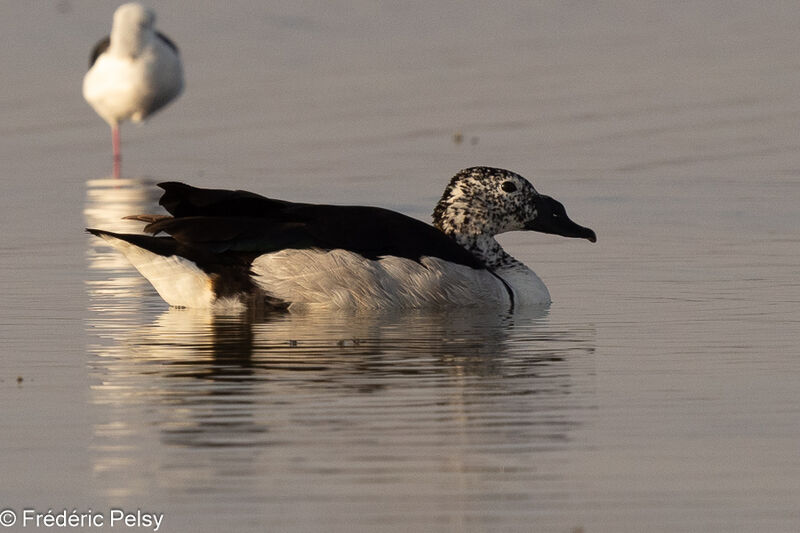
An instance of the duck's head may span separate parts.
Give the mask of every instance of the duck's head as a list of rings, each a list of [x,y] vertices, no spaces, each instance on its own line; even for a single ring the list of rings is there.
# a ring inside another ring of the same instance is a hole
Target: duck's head
[[[503,169],[486,167],[473,167],[461,171],[452,178],[433,213],[435,226],[449,236],[462,236],[495,235],[510,231],[528,230],[596,241],[596,235],[591,229],[578,225],[569,218],[563,205],[552,198],[538,193],[530,182],[518,174]]]

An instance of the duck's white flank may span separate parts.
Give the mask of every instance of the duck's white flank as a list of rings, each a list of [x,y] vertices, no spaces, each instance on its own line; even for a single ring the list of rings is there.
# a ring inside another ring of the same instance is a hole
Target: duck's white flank
[[[511,289],[515,304],[545,304],[551,302],[548,291],[537,275],[530,270],[506,273],[515,279],[506,286],[499,278],[488,271],[455,264],[432,257],[423,257],[420,262],[398,257],[385,257],[374,261],[357,254],[343,250],[304,249],[283,251],[261,255],[253,261],[251,268],[254,283],[272,297],[291,303],[290,310],[300,310],[304,308],[335,309],[431,308],[453,306],[474,306],[511,307]],[[101,237],[125,256],[134,268],[149,281],[158,293],[169,305],[177,307],[228,309],[247,306],[248,295],[243,294],[238,298],[216,298],[212,278],[192,261],[176,255],[163,256],[104,233]]]
[[[491,306],[507,306],[511,304],[509,293],[502,281],[488,271],[451,263],[432,257],[422,257],[420,262],[400,257],[385,257],[372,261],[356,253],[343,250],[324,251],[314,249],[288,250],[262,255],[254,260],[251,267],[254,282],[271,296],[291,303],[290,310],[306,306],[325,308],[409,308],[486,305]]]

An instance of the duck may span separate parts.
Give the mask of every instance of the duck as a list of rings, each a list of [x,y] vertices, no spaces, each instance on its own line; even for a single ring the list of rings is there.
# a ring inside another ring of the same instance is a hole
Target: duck
[[[123,254],[171,307],[241,309],[252,306],[293,311],[305,309],[408,309],[470,306],[509,309],[551,303],[550,292],[536,273],[503,249],[496,236],[509,231],[532,231],[597,242],[595,231],[571,221],[560,201],[539,193],[527,179],[511,171],[487,166],[463,169],[450,180],[433,212],[433,225],[395,211],[377,207],[301,203],[269,198],[248,191],[198,188],[177,181],[157,184],[164,191],[159,202],[170,215],[135,214],[125,218],[145,222],[144,234],[125,234],[90,228],[86,229]]]
[[[178,47],[170,38],[155,29],[156,14],[153,10],[135,2],[121,5],[115,11],[110,35],[100,40],[91,51],[88,70],[83,79],[82,91],[84,98],[100,117],[110,125],[112,134],[113,166],[113,176],[119,179],[121,170],[120,124],[127,120],[140,123],[178,97],[183,90],[184,84],[182,63]]]

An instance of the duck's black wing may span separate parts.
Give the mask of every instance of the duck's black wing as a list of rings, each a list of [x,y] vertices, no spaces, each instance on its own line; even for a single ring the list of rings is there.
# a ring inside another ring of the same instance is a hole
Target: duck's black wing
[[[433,257],[475,268],[485,268],[478,259],[452,239],[431,225],[393,211],[376,207],[305,204],[271,199],[250,192],[213,189],[201,189],[174,182],[159,184],[166,191],[159,202],[175,217],[156,220],[144,229],[151,233],[165,232],[179,242],[218,253],[232,252],[257,255],[287,249],[317,248],[326,250],[343,249],[357,253],[369,259],[391,256],[403,257],[417,261],[426,256]]]
[[[216,217],[245,217],[272,218],[277,212],[293,206],[308,205],[272,199],[248,191],[236,190],[214,189],[197,188],[180,182],[164,182],[157,185],[165,191],[159,200],[159,204],[175,217],[209,216]]]

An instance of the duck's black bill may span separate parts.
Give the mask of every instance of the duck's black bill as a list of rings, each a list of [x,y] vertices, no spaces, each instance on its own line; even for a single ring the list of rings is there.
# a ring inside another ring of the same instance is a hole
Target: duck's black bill
[[[578,225],[569,218],[563,205],[549,196],[539,195],[535,201],[537,216],[526,224],[525,229],[545,233],[558,235],[573,238],[583,238],[593,242],[597,240],[595,232],[588,228]]]

